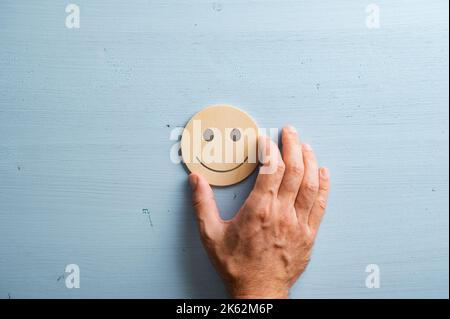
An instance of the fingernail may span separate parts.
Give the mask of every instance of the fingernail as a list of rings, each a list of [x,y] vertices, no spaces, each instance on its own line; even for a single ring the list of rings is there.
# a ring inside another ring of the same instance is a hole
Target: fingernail
[[[323,167],[324,168],[320,168],[320,174],[322,178],[326,179],[330,176],[329,175],[328,169]]]
[[[192,174],[190,175],[189,176],[189,183],[193,191],[194,190],[195,190],[197,186],[198,180],[197,176]]]
[[[308,144],[303,144],[303,149],[306,151],[312,151],[312,149],[310,145]]]
[[[296,133],[297,131],[294,126],[290,125],[286,125],[285,128],[288,132]]]

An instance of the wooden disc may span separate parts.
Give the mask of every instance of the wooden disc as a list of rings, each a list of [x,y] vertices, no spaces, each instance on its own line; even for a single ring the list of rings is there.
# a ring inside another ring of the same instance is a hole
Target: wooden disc
[[[258,165],[257,147],[258,129],[256,122],[245,112],[232,106],[220,104],[207,107],[193,116],[184,129],[181,141],[182,158],[189,171],[201,174],[211,185],[222,186],[232,185],[241,181],[250,175]]]

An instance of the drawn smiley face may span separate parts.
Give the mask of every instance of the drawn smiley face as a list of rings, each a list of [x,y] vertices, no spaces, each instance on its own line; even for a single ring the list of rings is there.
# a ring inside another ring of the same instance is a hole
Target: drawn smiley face
[[[181,150],[183,160],[189,171],[201,174],[212,185],[225,186],[237,183],[249,176],[258,165],[257,154],[258,127],[254,120],[245,112],[232,106],[222,104],[207,107],[193,116],[185,127],[181,140]]]

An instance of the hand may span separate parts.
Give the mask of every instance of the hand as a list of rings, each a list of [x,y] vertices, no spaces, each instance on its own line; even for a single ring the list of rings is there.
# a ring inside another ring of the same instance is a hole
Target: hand
[[[290,288],[306,268],[309,261],[313,244],[325,210],[329,186],[329,179],[327,169],[319,168],[314,153],[308,144],[300,144],[297,133],[293,127],[288,126],[282,130],[282,157],[277,146],[267,137],[260,137],[259,148],[271,154],[261,167],[254,188],[240,210],[232,220],[226,221],[222,220],[215,202],[212,189],[202,176],[194,173],[188,177],[193,191],[193,205],[195,209],[202,241],[215,267],[223,279],[231,295],[236,298],[286,298]],[[271,174],[264,174],[264,169],[275,168]]]

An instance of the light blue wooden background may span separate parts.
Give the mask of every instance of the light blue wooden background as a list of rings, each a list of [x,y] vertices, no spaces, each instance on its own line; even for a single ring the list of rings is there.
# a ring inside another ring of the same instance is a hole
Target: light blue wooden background
[[[330,205],[308,270],[292,290],[292,298],[449,297],[449,219],[448,0],[376,1],[381,10],[381,28],[373,31],[365,26],[367,1],[280,1],[168,1],[75,1],[81,8],[81,29],[66,29],[65,1],[0,1],[0,298],[43,297],[223,297],[227,296],[199,241],[184,168],[169,161],[171,129],[184,125],[191,115],[206,105],[221,102],[234,104],[248,111],[262,127],[280,127],[289,122],[298,127],[303,139],[314,146],[322,165],[330,167],[333,182]],[[230,218],[252,188],[253,178],[239,185],[215,191],[224,217]],[[67,289],[62,278],[66,264],[77,263],[81,270],[81,289]],[[374,262],[381,269],[381,289],[365,288],[365,267]],[[141,211],[148,208],[153,226]]]

